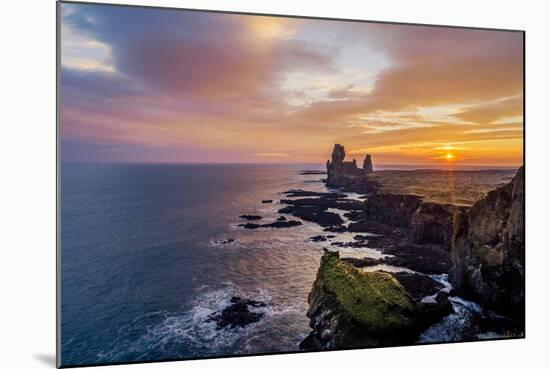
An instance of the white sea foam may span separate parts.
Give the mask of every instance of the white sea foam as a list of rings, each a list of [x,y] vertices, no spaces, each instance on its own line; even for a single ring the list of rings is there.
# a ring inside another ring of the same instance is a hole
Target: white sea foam
[[[444,342],[455,341],[464,339],[466,333],[470,328],[473,317],[482,313],[482,308],[477,303],[453,296],[449,298],[455,312],[445,317],[438,323],[432,326],[422,333],[418,341],[422,343],[433,342]]]
[[[452,287],[451,282],[450,284],[448,274],[434,274],[429,276],[431,277],[431,278],[438,282],[442,284],[443,286],[438,292],[432,295],[426,296],[421,300],[421,302],[426,303],[436,303],[436,299],[437,295],[441,292],[449,293],[451,291]]]
[[[382,263],[383,264],[372,265],[374,266],[369,266],[361,268],[364,271],[371,272],[380,270],[382,271],[394,273],[400,272],[415,273],[414,271],[408,268],[397,266],[390,265]]]
[[[478,338],[483,340],[488,339],[486,340],[493,339],[502,338],[506,337],[505,335],[490,331],[488,332],[481,333],[477,335]]]
[[[144,333],[133,342],[120,342],[110,350],[99,353],[97,358],[107,361],[123,360],[122,355],[134,355],[132,360],[146,360],[150,352],[157,351],[168,353],[178,356],[177,351],[184,346],[187,352],[199,352],[206,349],[210,354],[227,352],[238,353],[246,352],[246,348],[237,343],[241,338],[254,337],[254,333],[272,320],[287,315],[302,315],[306,306],[300,306],[289,303],[277,304],[273,302],[274,295],[269,291],[261,289],[256,291],[246,291],[231,283],[225,283],[223,287],[215,290],[208,290],[208,286],[202,286],[194,298],[194,307],[179,313],[162,311],[148,314],[138,318],[122,330],[127,330],[134,326],[139,325],[139,321],[156,316],[161,318],[159,323],[144,327]],[[219,329],[215,321],[209,319],[213,314],[221,311],[232,303],[230,301],[233,296],[239,296],[266,303],[266,306],[249,306],[249,311],[265,314],[260,321],[244,327],[227,327]],[[250,346],[249,351],[254,350]]]

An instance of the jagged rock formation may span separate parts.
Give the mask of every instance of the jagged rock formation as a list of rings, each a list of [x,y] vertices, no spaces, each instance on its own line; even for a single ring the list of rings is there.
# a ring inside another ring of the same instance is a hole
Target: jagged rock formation
[[[264,316],[264,312],[251,312],[248,307],[254,307],[254,308],[267,306],[266,303],[236,296],[233,296],[230,301],[231,305],[227,306],[220,312],[209,314],[208,321],[215,321],[218,329],[222,329],[226,327],[234,328],[239,327],[243,327],[249,324],[257,322]]]
[[[524,170],[522,166],[510,183],[488,193],[485,198],[477,202],[468,210],[456,214],[454,221],[454,231],[452,249],[453,266],[451,277],[460,293],[477,300],[499,312],[518,317],[523,321],[525,299],[524,288],[525,259],[524,188]]]
[[[436,303],[421,303],[410,295],[394,276],[384,272],[365,272],[339,259],[339,252],[331,252],[325,249],[317,276],[307,300],[310,307],[307,313],[313,330],[300,344],[300,348],[313,350],[388,346],[412,343],[423,329],[437,321],[452,310],[445,295],[439,296]]]
[[[332,154],[332,163],[335,164],[341,164],[344,162],[345,154],[345,150],[343,146],[339,144],[335,144]]]
[[[344,161],[345,157],[345,150],[343,146],[339,144],[335,144],[332,154],[332,160],[327,161],[327,176],[326,185],[329,187],[341,188],[360,193],[371,193],[375,191],[377,183],[366,175],[369,173],[363,169],[357,167],[356,160],[351,161]]]
[[[370,154],[367,154],[364,160],[363,165],[363,169],[367,174],[374,173],[371,156]]]

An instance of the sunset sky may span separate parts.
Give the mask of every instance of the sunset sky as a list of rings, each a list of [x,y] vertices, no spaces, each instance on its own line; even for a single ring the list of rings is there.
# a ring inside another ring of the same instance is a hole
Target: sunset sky
[[[61,130],[62,161],[108,162],[273,162],[325,163],[335,142],[345,145],[349,160],[356,157],[361,163],[365,153],[372,153],[375,165],[399,164],[441,166],[451,162],[457,166],[520,166],[523,159],[523,34],[518,32],[493,31],[240,15],[63,3],[61,7]]]

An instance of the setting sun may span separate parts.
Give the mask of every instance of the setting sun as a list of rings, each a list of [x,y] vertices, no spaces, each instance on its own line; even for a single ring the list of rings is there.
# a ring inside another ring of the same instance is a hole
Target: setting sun
[[[447,153],[445,156],[445,157],[447,160],[451,160],[454,159],[454,155],[451,153]]]

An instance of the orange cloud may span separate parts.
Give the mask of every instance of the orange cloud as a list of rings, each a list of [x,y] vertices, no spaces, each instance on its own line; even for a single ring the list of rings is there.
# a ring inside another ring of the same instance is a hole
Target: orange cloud
[[[375,161],[385,163],[425,163],[443,155],[437,147],[454,146],[457,162],[520,163],[522,159],[523,38],[522,33],[382,24],[338,22],[190,12],[169,12],[156,10],[65,4],[76,9],[63,17],[76,40],[83,35],[91,44],[109,48],[109,70],[76,68],[70,62],[62,68],[62,135],[64,139],[113,144],[120,143],[151,148],[180,148],[220,160],[215,153],[224,152],[222,160],[324,162],[334,142],[342,142],[353,156],[371,152],[376,154]],[[82,58],[84,63],[90,50],[80,50],[72,43],[66,49],[73,61]],[[363,65],[376,66],[372,70]]]

